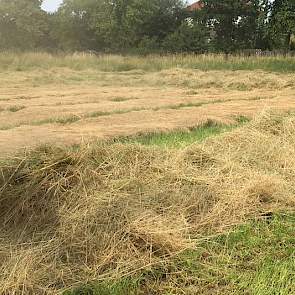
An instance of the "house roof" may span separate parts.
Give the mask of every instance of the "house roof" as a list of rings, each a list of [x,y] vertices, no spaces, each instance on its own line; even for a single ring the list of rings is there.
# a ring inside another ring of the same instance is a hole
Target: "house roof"
[[[187,7],[188,10],[192,12],[192,11],[201,10],[204,6],[204,5],[203,1],[199,1],[195,2]]]

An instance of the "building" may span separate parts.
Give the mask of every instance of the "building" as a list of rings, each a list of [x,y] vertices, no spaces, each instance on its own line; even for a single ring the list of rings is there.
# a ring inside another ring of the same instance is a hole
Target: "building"
[[[201,10],[204,6],[204,4],[202,0],[195,2],[187,7],[187,10],[191,12]]]

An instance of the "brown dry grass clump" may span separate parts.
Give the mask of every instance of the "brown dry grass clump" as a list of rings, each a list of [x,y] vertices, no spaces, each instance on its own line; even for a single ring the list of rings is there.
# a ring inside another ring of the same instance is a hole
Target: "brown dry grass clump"
[[[100,144],[83,147],[77,150],[66,150],[49,147],[44,147],[2,166],[0,182],[0,221],[2,226],[0,232],[0,294],[57,294],[68,288],[79,284],[109,277],[115,278],[150,265],[191,247],[200,237],[227,230],[231,226],[259,216],[266,212],[295,208],[295,184],[294,177],[295,161],[292,156],[295,151],[295,117],[264,114],[244,127],[208,140],[203,145],[195,144],[182,151],[157,149],[133,144]]]

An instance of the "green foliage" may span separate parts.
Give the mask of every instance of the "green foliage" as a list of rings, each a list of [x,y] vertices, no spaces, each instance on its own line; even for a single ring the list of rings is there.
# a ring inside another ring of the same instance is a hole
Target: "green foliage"
[[[51,16],[52,18],[52,37],[55,41],[59,49],[68,50],[82,50],[91,49],[95,48],[97,44],[94,31],[92,28],[92,14],[97,5],[96,2],[98,1],[90,0],[65,0],[60,8],[56,14]]]
[[[120,51],[132,48],[145,46],[146,44],[153,49],[156,43],[159,48],[160,41],[177,28],[181,20],[180,16],[183,10],[183,2],[180,0],[118,0],[114,1],[90,0],[66,0],[59,10],[56,17],[57,25],[57,36],[63,48],[90,49],[109,51]]]
[[[0,0],[0,50],[14,49],[21,50],[44,49],[49,50],[80,51],[93,50],[99,52],[131,52],[140,53],[171,52],[223,52],[228,53],[243,49],[259,48],[266,49],[270,48],[293,49],[295,40],[294,1],[290,0],[277,0],[272,4],[267,0],[254,0],[250,1],[242,0],[205,0],[203,10],[190,12],[186,8],[186,1],[180,0],[65,0],[57,12],[53,14],[46,14],[41,8],[41,0]]]
[[[0,49],[33,49],[43,47],[47,41],[48,25],[48,17],[46,13],[41,10],[41,0],[0,0]]]
[[[240,49],[255,48],[257,35],[257,24],[261,8],[259,0],[248,1],[242,0],[226,0],[222,1],[216,0],[204,0],[205,5],[203,12],[204,17],[211,28],[213,33],[213,37],[212,40],[215,50],[225,52],[232,52]]]
[[[271,17],[270,24],[270,29],[271,39],[273,43],[275,48],[291,49],[295,48],[294,40],[293,40],[295,33],[295,2],[292,0],[276,0],[273,4]]]
[[[174,32],[167,36],[163,43],[163,47],[170,52],[194,52],[203,53],[209,50],[209,37],[210,33],[208,28],[200,24],[192,19],[188,19],[183,22]]]

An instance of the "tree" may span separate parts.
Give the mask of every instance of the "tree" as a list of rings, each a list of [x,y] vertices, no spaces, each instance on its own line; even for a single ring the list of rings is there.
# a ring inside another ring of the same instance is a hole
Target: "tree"
[[[175,32],[167,36],[163,43],[163,47],[166,51],[171,52],[188,52],[203,53],[209,51],[210,32],[209,28],[197,22],[192,19],[188,18],[177,28]]]
[[[272,9],[270,20],[270,31],[271,39],[272,43],[275,48],[294,49],[294,45],[292,41],[295,33],[295,0],[275,0],[273,4]]]
[[[98,1],[94,0],[64,0],[58,11],[52,16],[51,27],[51,35],[53,40],[55,40],[56,45],[59,49],[72,51],[75,50],[82,50],[93,49],[97,47],[95,33],[91,26],[93,14],[96,10]]]
[[[217,0],[204,0],[205,5],[203,11],[209,27],[213,30],[215,35],[212,41],[214,48],[218,51],[222,51],[227,53],[246,48],[254,48],[256,41],[257,23],[260,13],[261,1],[257,0],[225,0],[221,1]]]
[[[17,48],[18,49],[34,49],[42,46],[46,39],[48,30],[46,13],[41,8],[41,0],[0,0],[0,48],[5,49]]]
[[[181,25],[183,18],[183,11],[184,5],[182,1],[178,0],[132,0],[127,10],[126,17],[126,21],[129,29],[133,28],[133,30],[137,38],[141,39],[143,37],[147,36],[151,38],[156,38],[162,40],[169,34],[173,32]]]
[[[272,7],[270,0],[261,0],[259,4],[259,14],[257,20],[257,26],[255,34],[256,34],[255,39],[256,39],[255,43],[255,47],[261,49],[269,49],[271,48],[269,34],[269,17],[271,10],[271,5]]]
[[[166,36],[174,31],[181,24],[182,20],[181,16],[183,11],[184,4],[182,0],[78,0],[66,0],[57,13],[60,24],[56,27],[62,43],[67,39],[68,45],[72,39],[72,46],[76,47],[100,50],[123,50],[131,48],[135,48],[151,40],[159,46]]]
[[[270,43],[274,48],[292,48],[292,39],[295,39],[295,0],[276,0],[272,3],[268,0],[203,0],[204,8],[190,13],[185,7],[186,0],[65,0],[56,14],[48,14],[41,9],[42,0],[0,0],[0,49],[9,49],[14,48],[26,50],[41,48],[50,49],[54,48],[71,51],[78,50],[89,50],[116,52],[127,52],[133,49],[148,52],[162,50],[177,52],[206,52],[210,50],[229,53],[240,49],[259,48],[265,49],[270,47]]]

